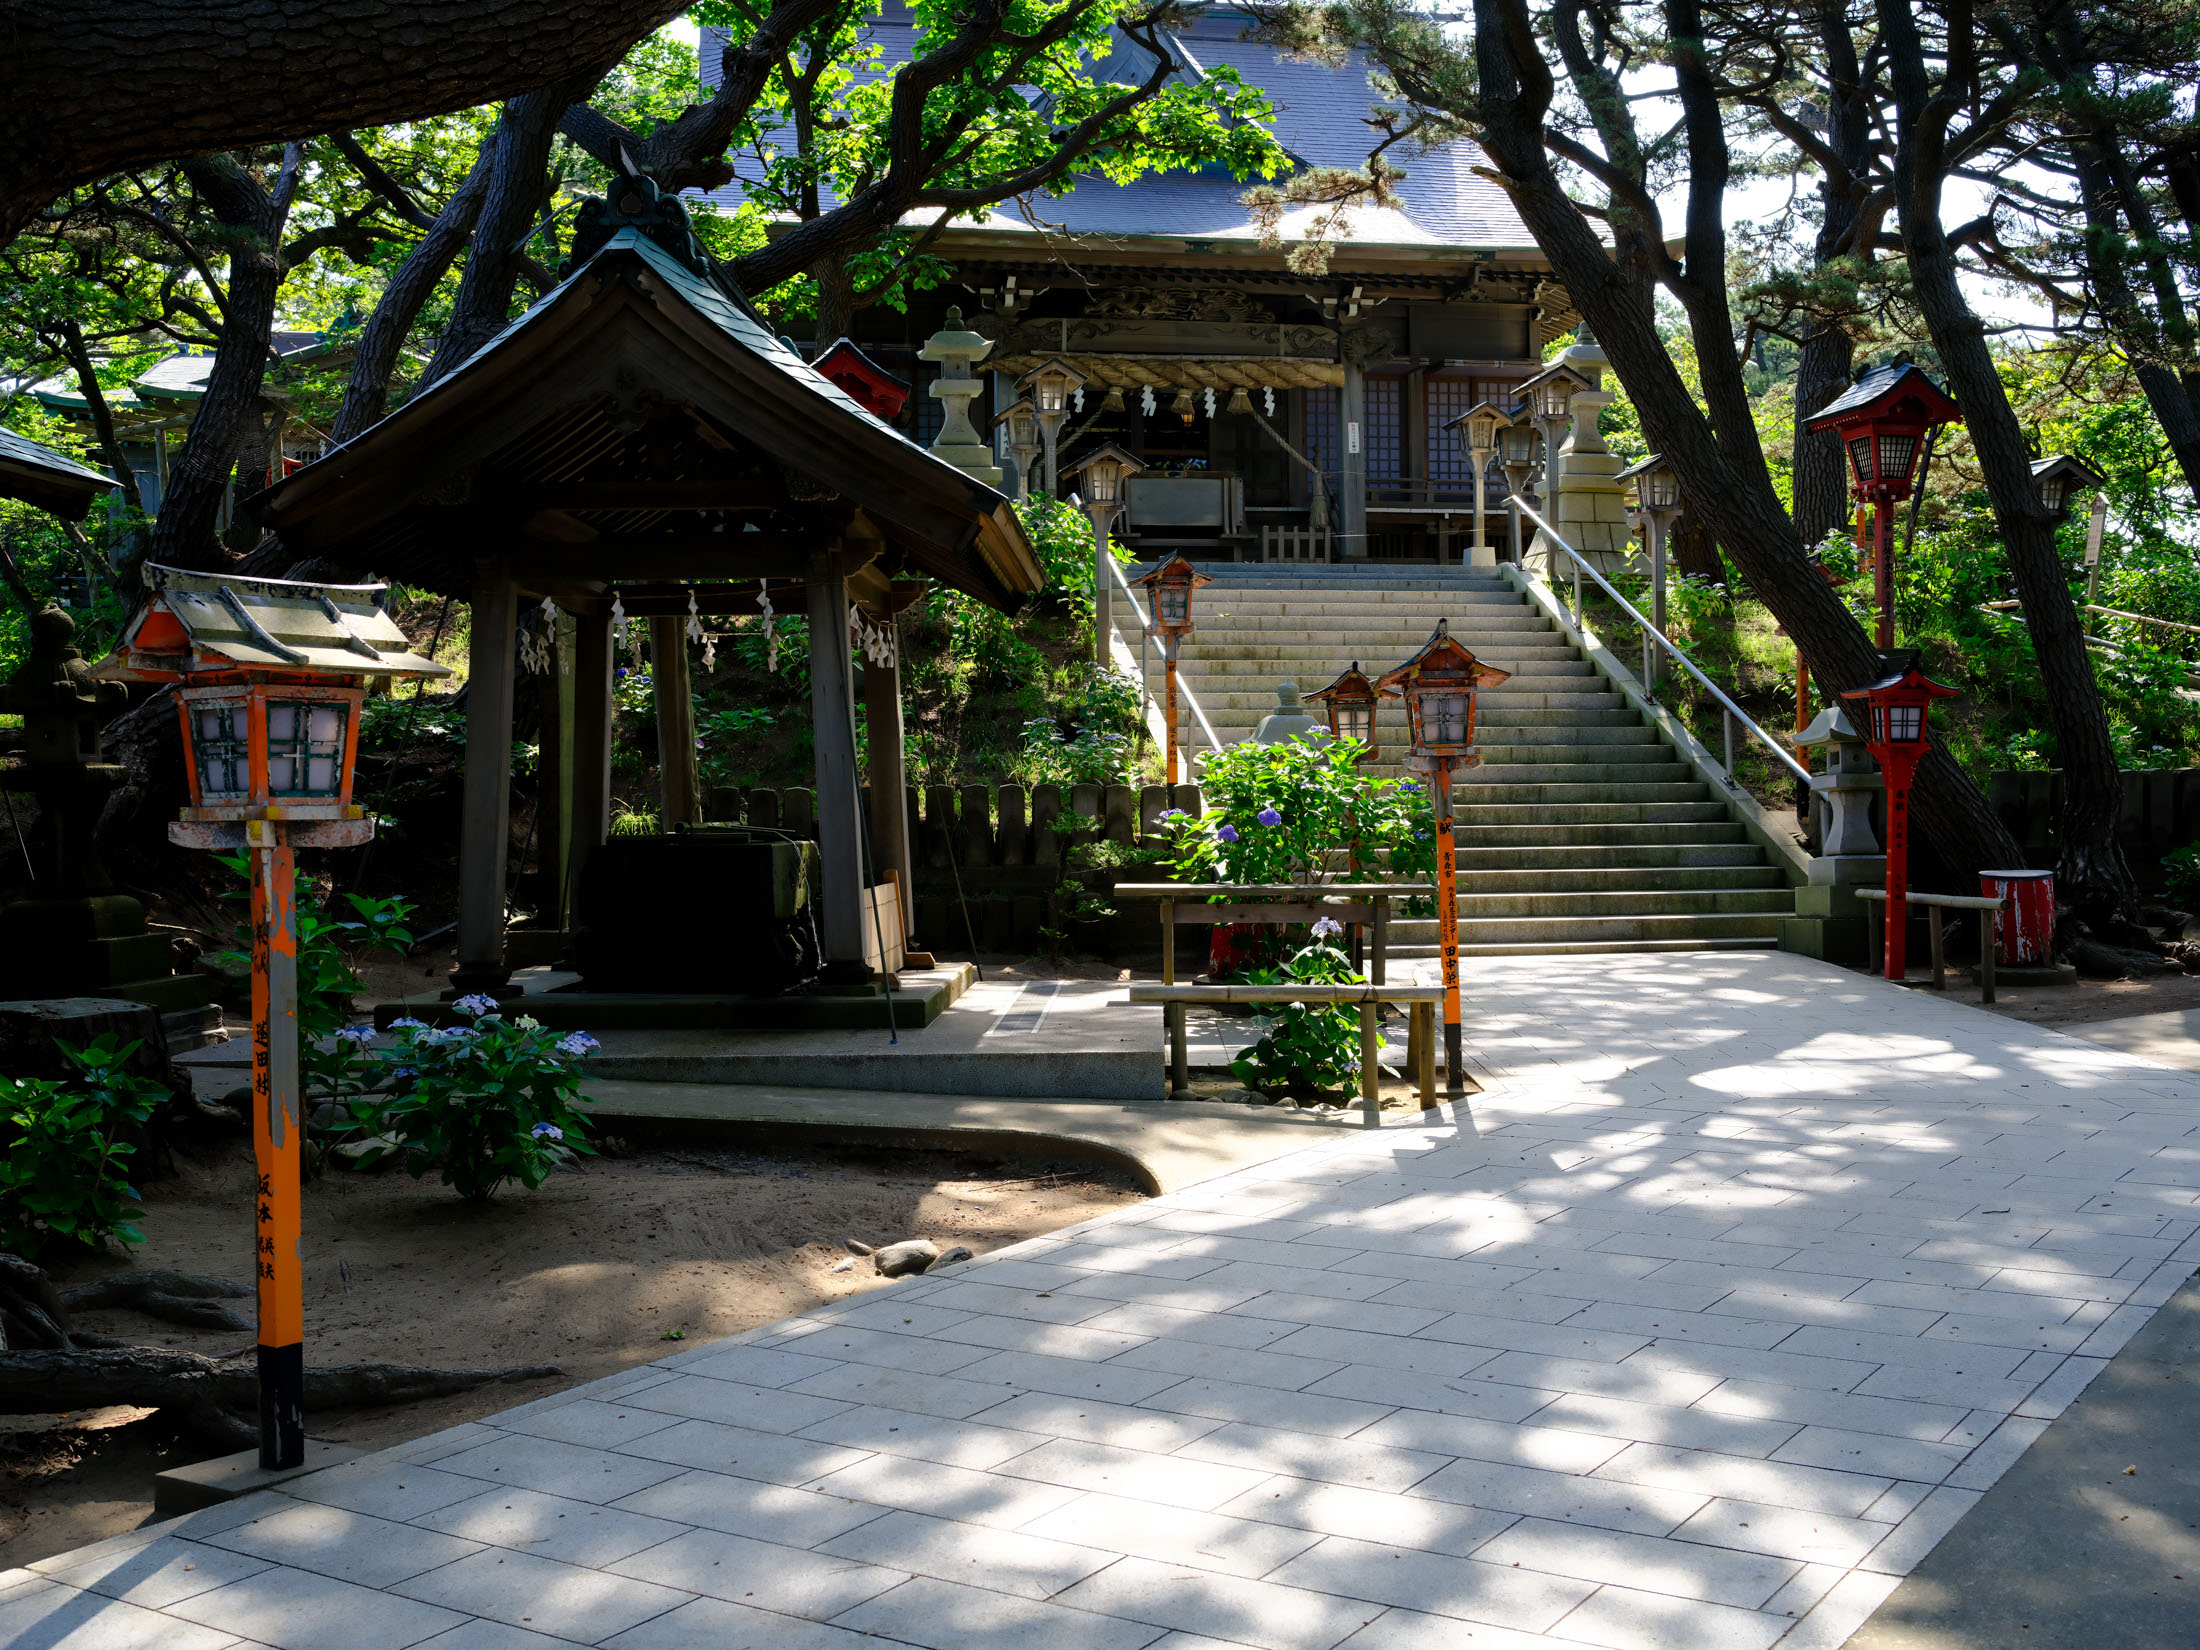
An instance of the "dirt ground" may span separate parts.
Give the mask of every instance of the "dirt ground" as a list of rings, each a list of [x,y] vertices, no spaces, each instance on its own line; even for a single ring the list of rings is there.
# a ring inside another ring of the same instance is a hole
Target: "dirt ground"
[[[308,1187],[305,1202],[307,1349],[315,1366],[372,1360],[449,1368],[555,1363],[561,1379],[491,1386],[446,1400],[310,1418],[312,1436],[382,1448],[650,1360],[675,1348],[739,1332],[886,1283],[866,1259],[841,1272],[849,1238],[875,1246],[915,1235],[984,1252],[1140,1201],[1138,1190],[1089,1165],[1003,1164],[957,1154],[851,1148],[745,1152],[653,1146],[638,1150],[613,1149],[531,1194],[508,1188],[485,1206],[467,1205],[434,1180],[332,1172]],[[70,1416],[0,1418],[0,1571],[135,1527],[151,1513],[151,1472],[211,1454],[146,1411],[114,1409]],[[248,1143],[236,1142],[177,1159],[177,1174],[144,1183],[146,1239],[133,1264],[247,1279],[252,1165]],[[186,1330],[119,1311],[83,1314],[80,1327],[150,1345],[181,1347],[214,1356],[251,1355],[251,1333]],[[65,1286],[133,1261],[89,1258],[54,1271]]]
[[[2149,978],[2111,981],[2085,979],[2057,986],[1997,986],[1998,1001],[1988,1011],[2044,1026],[2057,1027],[2164,1011],[2200,1008],[2200,976],[2172,973]],[[1951,976],[1951,998],[1976,1004],[1977,987],[1959,983]]]

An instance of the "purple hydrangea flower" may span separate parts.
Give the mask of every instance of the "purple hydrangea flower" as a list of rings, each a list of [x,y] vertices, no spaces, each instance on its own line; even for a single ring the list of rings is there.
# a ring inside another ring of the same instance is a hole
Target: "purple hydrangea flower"
[[[394,1020],[391,1024],[390,1030],[424,1030],[428,1029],[425,1023],[413,1017],[404,1017]]]
[[[600,1043],[586,1032],[575,1031],[559,1040],[556,1046],[561,1053],[578,1058],[596,1051],[601,1047]]]
[[[1181,819],[1187,817],[1184,810],[1172,808],[1162,812],[1157,817],[1160,822],[1164,822]]]
[[[456,1012],[473,1017],[492,1015],[498,1011],[499,1006],[495,997],[485,994],[473,994],[457,999],[452,1006]]]
[[[1344,930],[1341,924],[1333,918],[1323,917],[1313,924],[1311,932],[1316,939],[1330,938],[1341,934]]]
[[[1219,842],[1227,844],[1233,844],[1240,840],[1240,834],[1233,825],[1224,824],[1215,831],[1214,839]]]
[[[376,1035],[375,1029],[370,1025],[340,1027],[335,1034],[338,1039],[356,1044],[364,1044],[372,1041]]]
[[[537,1139],[562,1140],[562,1130],[557,1126],[548,1122],[538,1122],[531,1130],[532,1137]]]
[[[1283,821],[1282,814],[1272,807],[1262,808],[1256,817],[1257,823],[1265,827],[1274,827],[1280,825]]]

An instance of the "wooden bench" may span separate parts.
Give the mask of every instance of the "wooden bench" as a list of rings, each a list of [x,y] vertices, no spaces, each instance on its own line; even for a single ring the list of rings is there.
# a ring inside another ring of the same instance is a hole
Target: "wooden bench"
[[[1184,1012],[1188,1005],[1305,1003],[1310,1006],[1352,1005],[1358,1008],[1360,1039],[1360,1088],[1364,1120],[1369,1127],[1380,1127],[1380,1072],[1376,1051],[1378,1009],[1387,1002],[1409,1007],[1407,1071],[1417,1085],[1423,1111],[1435,1105],[1434,1068],[1435,1014],[1444,992],[1440,985],[1321,984],[1225,985],[1134,984],[1129,987],[1129,1002],[1162,1004],[1168,1013],[1171,1039],[1171,1096],[1180,1099],[1189,1092]]]
[[[1906,903],[1928,907],[1930,950],[1934,990],[1946,990],[1946,972],[1942,913],[1944,909],[1999,912],[2008,902],[2006,897],[1957,895],[1911,891],[1904,896]],[[1857,889],[1857,897],[1866,903],[1868,953],[1883,970],[1885,955],[1883,937],[1886,895],[1884,889]],[[1979,975],[1983,1005],[1996,1002],[1995,967],[1999,939],[1982,919]]]

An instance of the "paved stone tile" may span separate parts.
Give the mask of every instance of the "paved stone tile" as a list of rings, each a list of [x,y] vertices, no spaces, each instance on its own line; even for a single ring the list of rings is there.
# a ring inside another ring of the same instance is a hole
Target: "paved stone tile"
[[[238,1642],[234,1633],[182,1622],[174,1616],[95,1593],[43,1581],[39,1585],[16,1588],[0,1600],[0,1643],[26,1650],[226,1650]]]
[[[618,1576],[635,1578],[633,1585],[650,1584],[652,1593],[703,1594],[782,1613],[818,1620],[826,1620],[906,1579],[907,1571],[711,1530],[697,1530],[616,1562],[608,1568]]]
[[[1152,1338],[1147,1335],[987,1314],[962,1314],[952,1328],[938,1332],[949,1338],[1002,1351],[1021,1352],[1097,1363]]]
[[[518,1550],[536,1556],[582,1565],[607,1563],[685,1532],[689,1525],[525,1490],[498,1490],[419,1517],[416,1524],[476,1543]]]
[[[307,1475],[284,1484],[283,1496],[327,1504],[390,1519],[406,1519],[481,1493],[477,1479],[417,1464],[393,1464],[379,1454]],[[489,1429],[481,1429],[484,1442],[498,1436]],[[230,1504],[241,1509],[246,1502]]]
[[[1037,1645],[1053,1650],[1141,1650],[1161,1635],[1150,1625],[1108,1614],[1033,1601],[986,1589],[930,1578],[919,1578],[843,1614],[839,1623],[858,1631],[942,1650],[1028,1650]]]
[[[1205,1511],[1253,1487],[1269,1475],[1268,1471],[1190,1458],[1183,1454],[1165,1455],[1076,1440],[1051,1441],[1004,1464],[998,1471],[1005,1475]]]
[[[1140,1407],[1226,1422],[1238,1421],[1341,1436],[1353,1434],[1394,1411],[1398,1400],[1363,1401],[1345,1396],[1243,1384],[1223,1379],[1188,1379],[1163,1390]],[[1401,1387],[1409,1383],[1395,1372],[1388,1372],[1390,1384]]]
[[[1732,1454],[1769,1456],[1802,1430],[1797,1422],[1730,1415],[1696,1406],[1649,1404],[1589,1394],[1565,1394],[1532,1414],[1533,1425],[1627,1440],[1716,1450]]]
[[[608,1503],[674,1475],[680,1468],[654,1461],[519,1435],[499,1435],[495,1440],[444,1459],[440,1464],[445,1472],[528,1488],[579,1500]]]
[[[463,1622],[464,1617],[450,1609],[300,1570],[278,1567],[165,1607],[166,1614],[284,1650],[403,1650]],[[170,1650],[166,1640],[157,1640],[160,1650]]]
[[[808,1395],[838,1399],[848,1405],[864,1404],[959,1419],[965,1418],[1002,1400],[1005,1384],[983,1384],[951,1377],[936,1377],[871,1366],[846,1365],[802,1383],[795,1390]],[[983,1348],[963,1347],[975,1359],[986,1356]]]
[[[85,1557],[83,1562],[49,1571],[51,1581],[155,1610],[267,1569],[268,1560],[169,1537],[159,1538]],[[37,1579],[33,1571],[14,1572],[26,1580]]]
[[[603,1650],[876,1650],[878,1641],[850,1630],[761,1610],[745,1604],[703,1597],[686,1603],[632,1631],[603,1641]]]
[[[1628,1447],[1624,1439],[1553,1427],[1493,1423],[1471,1418],[1401,1410],[1363,1430],[1355,1439],[1361,1442],[1393,1445],[1434,1454],[1516,1464],[1569,1473],[1589,1472]]]
[[[893,1569],[1044,1600],[1114,1561],[1121,1555],[1028,1533],[1019,1533],[896,1510],[820,1546],[817,1551]]]
[[[1024,1526],[1025,1533],[1082,1546],[1247,1577],[1260,1576],[1314,1543],[1319,1534],[1300,1527],[1280,1527],[1249,1511],[1244,1516],[1194,1511],[1098,1493],[1083,1495]],[[1228,1504],[1234,1509],[1246,1505],[1255,1491]]]
[[[848,1408],[805,1430],[804,1437],[852,1448],[981,1469],[992,1467],[1045,1441],[1059,1430],[1051,1426],[1032,1426],[1019,1431],[1009,1417],[1020,1403],[1056,1403],[1069,1410],[1079,1407],[1074,1401],[1041,1396],[1012,1398],[984,1413],[985,1422],[955,1420],[892,1409],[864,1407]]]
[[[637,1404],[613,1403],[583,1400],[541,1409],[517,1418],[498,1415],[493,1422],[499,1429],[595,1448],[614,1448],[674,1424],[675,1417]],[[649,1388],[644,1393],[659,1391],[663,1388]]]
[[[1383,1447],[1360,1438],[1340,1439],[1274,1428],[1231,1424],[1181,1447],[1176,1453],[1181,1456],[1307,1479],[1396,1493],[1405,1490],[1449,1462],[1450,1455]]]
[[[1410,1495],[1517,1515],[1529,1515],[1587,1526],[1664,1535],[1698,1512],[1710,1498],[1706,1494],[1480,1461],[1462,1461],[1441,1470],[1415,1486]]]
[[[1088,1397],[1114,1403],[1134,1404],[1176,1383],[1182,1374],[1137,1366],[1123,1362],[1154,1343],[1134,1342],[1129,1348],[1108,1348],[1111,1357],[1121,1354],[1117,1361],[1105,1363],[1016,1351],[997,1352],[958,1371],[957,1380],[1081,1398]]]
[[[1771,1455],[1774,1460],[1926,1482],[1938,1482],[1962,1464],[1969,1446],[1944,1443],[1938,1444],[1824,1427],[1806,1427]]]
[[[798,1432],[849,1407],[844,1402],[717,1378],[699,1372],[684,1374],[630,1396],[624,1405],[628,1413],[659,1413],[668,1417],[720,1422],[769,1431]],[[804,1359],[819,1366],[814,1372],[796,1374],[796,1381],[825,1376],[852,1366]],[[602,1447],[617,1447],[623,1440],[605,1438],[595,1441]],[[652,1428],[638,1426],[630,1436],[646,1436]]]
[[[1228,1424],[1218,1419],[1165,1413],[1146,1408],[1034,1392],[1011,1398],[982,1414],[986,1430],[997,1430],[1022,1440],[1021,1449],[1050,1438],[1072,1438],[1167,1454]]]
[[[589,1643],[635,1626],[685,1602],[688,1593],[626,1578],[603,1567],[589,1567],[488,1547],[469,1558],[397,1585],[392,1591],[515,1626]]]
[[[620,1453],[680,1469],[693,1467],[795,1486],[861,1460],[868,1452],[814,1439],[690,1419],[624,1445]]]
[[[1071,1487],[880,1455],[820,1479],[814,1487],[823,1494],[1007,1529],[1020,1528],[1076,1498],[1077,1491]]]
[[[697,1470],[688,1472],[622,1499],[616,1509],[672,1523],[770,1539],[794,1546],[813,1546],[884,1513],[884,1507],[841,1496]]]
[[[1636,1443],[1598,1469],[1598,1477],[1654,1487],[1765,1500],[1774,1504],[1859,1517],[1888,1486],[1890,1478],[1788,1463],[1750,1459]]]
[[[335,1507],[303,1503],[207,1539],[213,1546],[371,1587],[385,1587],[468,1556],[480,1548],[476,1542]]]
[[[1766,1650],[1794,1624],[1789,1618],[1617,1586],[1606,1586],[1563,1621],[1555,1631],[1557,1637],[1616,1650]]]
[[[1462,1558],[1517,1519],[1513,1513],[1279,1475],[1223,1506],[1224,1514],[1286,1526],[1299,1531],[1359,1538],[1380,1533],[1389,1544]]]
[[[1380,1604],[1260,1581],[1231,1577],[1140,1558],[1125,1558],[1060,1596],[1057,1602],[1161,1627],[1168,1627],[1271,1650],[1329,1650],[1383,1612]]]
[[[423,1642],[417,1650],[566,1650],[572,1641],[553,1637],[502,1623],[475,1618]]]
[[[1423,1551],[1333,1536],[1271,1573],[1269,1580],[1335,1594],[1403,1606],[1417,1611],[1533,1631],[1545,1631],[1593,1592],[1595,1584],[1540,1573],[1509,1560],[1492,1562],[1444,1557]]]
[[[709,1349],[711,1355],[682,1366],[685,1373],[760,1387],[782,1387],[830,1369],[837,1360],[803,1352],[785,1351],[751,1345],[735,1345]]]
[[[1835,1515],[1722,1498],[1716,1499],[1672,1533],[1677,1539],[1794,1559],[1809,1565],[1831,1567],[1834,1577],[1859,1563],[1886,1534],[1885,1525]]]

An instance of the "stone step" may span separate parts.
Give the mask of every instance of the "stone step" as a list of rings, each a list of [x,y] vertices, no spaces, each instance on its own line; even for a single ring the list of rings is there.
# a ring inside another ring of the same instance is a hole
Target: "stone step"
[[[1537,730],[1547,736],[1502,743],[1487,738],[1487,729],[1477,746],[1485,765],[1551,764],[1572,764],[1678,762],[1679,758],[1657,740],[1654,730],[1642,729]],[[1584,739],[1577,736],[1582,733],[1640,734],[1640,738]]]
[[[1485,738],[1511,743],[1550,737],[1562,732],[1599,736],[1608,731],[1649,732],[1638,713],[1613,694],[1609,709],[1540,709],[1528,707],[1512,699],[1499,699],[1494,689],[1478,701],[1478,731]]]
[[[1637,782],[1602,784],[1552,782],[1508,783],[1481,781],[1453,784],[1454,806],[1463,811],[1484,806],[1506,808],[1541,805],[1547,809],[1567,806],[1650,805],[1683,805],[1699,803],[1710,794],[1707,786],[1698,780],[1677,780],[1669,782]]]
[[[1648,886],[1645,874],[1684,875],[1737,876],[1771,870],[1759,845],[1745,841],[1730,843],[1613,844],[1599,843],[1539,847],[1516,844],[1502,847],[1458,848],[1456,860],[1462,881],[1471,876],[1479,881],[1492,875],[1548,876],[1554,888],[1578,876],[1626,876],[1636,879],[1626,886]]]
[[[1623,808],[1612,810],[1630,815],[1683,813],[1682,818],[1579,819],[1579,810],[1566,810],[1564,823],[1546,823],[1534,816],[1547,811],[1534,809],[1516,810],[1532,817],[1500,822],[1488,819],[1488,809],[1473,824],[1456,827],[1455,840],[1461,857],[1471,850],[1509,851],[1514,850],[1586,849],[1599,852],[1639,847],[1682,848],[1741,846],[1749,842],[1744,826],[1726,818],[1723,805],[1709,803],[1656,809]]]
[[[1497,754],[1484,746],[1485,762],[1455,775],[1455,797],[1467,786],[1637,786],[1645,784],[1698,784],[1689,768],[1660,747],[1655,755],[1633,760],[1593,746],[1587,749],[1592,760],[1572,762],[1547,760],[1545,751],[1530,746],[1526,751],[1535,761],[1493,761]]]
[[[1479,946],[1492,953],[1518,951],[1531,946],[1556,943],[1591,949],[1609,949],[1611,942],[1651,940],[1686,941],[1728,940],[1774,947],[1777,943],[1777,913],[1745,913],[1709,916],[1648,915],[1564,918],[1494,918],[1460,922],[1458,936],[1461,950]],[[1391,948],[1392,955],[1407,959],[1437,955],[1437,946],[1432,942],[1400,942]]]
[[[1472,869],[1461,859],[1458,880],[1462,896],[1579,895],[1602,898],[1646,892],[1676,892],[1777,890],[1784,896],[1790,893],[1789,883],[1776,867],[1762,863],[1761,853],[1756,863],[1727,863],[1685,867],[1678,866],[1518,867],[1507,869]]]
[[[1680,938],[1462,944],[1456,948],[1461,956],[1617,954],[1637,954],[1709,951],[1760,951],[1777,949],[1777,934],[1769,936],[1747,935],[1731,938]],[[1434,947],[1412,953],[1414,958],[1432,958],[1438,955]]]
[[[1725,804],[1715,800],[1689,801],[1585,802],[1563,807],[1523,800],[1516,802],[1487,802],[1480,805],[1454,830],[1462,842],[1468,832],[1497,827],[1540,826],[1555,829],[1590,830],[1615,825],[1679,825],[1727,823]],[[1701,840],[1725,840],[1716,836]]]
[[[1598,918],[1632,916],[1717,916],[1759,914],[1793,914],[1793,892],[1783,884],[1773,888],[1651,889],[1589,890],[1564,892],[1462,893],[1458,900],[1462,928],[1471,921],[1540,918]],[[1400,918],[1393,921],[1393,933],[1417,942],[1434,940],[1435,919]]]
[[[1372,649],[1355,651],[1323,642],[1309,642],[1282,645],[1240,642],[1206,644],[1195,651],[1188,647],[1179,654],[1179,675],[1189,678],[1241,678],[1252,681],[1270,681],[1293,672],[1330,679],[1356,661],[1370,677],[1377,677],[1412,656],[1413,649],[1402,646],[1376,654]],[[1558,676],[1587,678],[1595,675],[1594,667],[1576,657],[1571,650],[1553,647],[1469,647],[1479,660],[1516,676]]]

